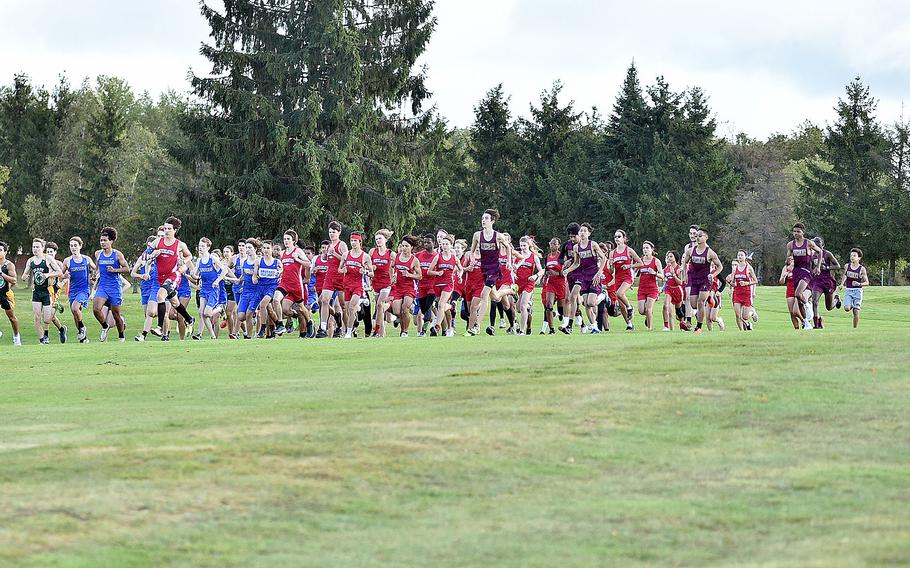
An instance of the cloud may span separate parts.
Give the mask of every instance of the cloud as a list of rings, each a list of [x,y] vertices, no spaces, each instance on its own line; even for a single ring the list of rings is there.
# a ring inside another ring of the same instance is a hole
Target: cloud
[[[794,129],[804,118],[823,123],[833,117],[832,107],[851,78],[860,74],[881,101],[879,116],[888,123],[899,115],[902,101],[910,95],[910,2],[885,0],[862,3],[844,0],[819,1],[770,0],[750,4],[713,0],[627,2],[608,0],[436,0],[437,31],[420,62],[429,66],[429,81],[438,109],[453,125],[468,126],[473,121],[473,107],[491,87],[503,82],[515,114],[527,115],[529,106],[557,79],[562,79],[566,99],[574,99],[579,110],[597,106],[603,114],[609,113],[630,61],[635,60],[645,84],[663,74],[675,90],[698,85],[706,91],[722,128],[743,130],[756,137]],[[14,72],[25,71],[41,84],[52,85],[63,70],[77,83],[84,76],[105,74],[125,77],[139,91],[188,90],[187,72],[190,67],[202,75],[211,67],[197,52],[210,33],[195,0],[83,0],[79,2],[0,0],[0,82],[9,83]]]

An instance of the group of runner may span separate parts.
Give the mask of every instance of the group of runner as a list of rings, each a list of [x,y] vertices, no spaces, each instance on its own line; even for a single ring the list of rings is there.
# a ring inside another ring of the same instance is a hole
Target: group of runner
[[[146,341],[150,334],[168,342],[174,322],[181,338],[271,338],[298,330],[299,337],[356,337],[362,324],[364,336],[386,336],[391,325],[405,338],[415,326],[419,335],[455,336],[458,319],[465,321],[465,336],[478,336],[484,318],[490,317],[484,333],[495,336],[497,316],[507,334],[531,335],[535,291],[539,289],[543,312],[540,334],[609,331],[611,318],[621,318],[626,330],[634,330],[633,315],[638,311],[647,330],[654,328],[654,308],[659,302],[664,331],[678,329],[695,333],[725,325],[719,314],[725,287],[730,285],[737,328],[749,332],[758,318],[753,302],[757,277],[745,250],[739,250],[725,279],[723,262],[708,244],[708,231],[693,224],[682,252],[668,251],[659,259],[654,243],[643,241],[640,254],[629,246],[626,232],[617,228],[611,241],[595,242],[591,224],[569,223],[564,241],[552,238],[544,252],[532,236],[521,236],[516,245],[508,234],[494,230],[498,211],[485,210],[470,243],[441,230],[421,236],[406,235],[399,240],[396,253],[389,247],[394,233],[385,229],[377,231],[367,251],[362,233],[354,231],[344,243],[341,224],[332,221],[319,248],[302,244],[294,230],[285,231],[280,242],[251,238],[217,249],[207,237],[199,240],[195,256],[177,236],[181,220],[171,216],[149,237],[144,251],[132,265],[114,245],[118,232],[111,226],[101,230],[95,255],[84,255],[80,236],[69,240],[70,256],[57,261],[58,245],[36,238],[22,279],[31,279],[34,321],[40,342],[47,344],[50,327],[57,328],[61,342],[67,341],[67,326],[60,322],[54,305],[64,286],[80,343],[89,341],[82,311],[90,307],[101,328],[100,341],[106,341],[113,327],[124,342],[126,326],[121,310],[124,292],[131,287],[127,274],[138,280],[145,319],[136,341]],[[787,262],[779,280],[787,285],[787,303],[794,328],[821,328],[820,298],[828,311],[844,306],[858,326],[863,288],[869,283],[860,248],[852,249],[840,283],[846,290],[841,302],[834,273],[842,267],[820,238],[807,239],[804,225],[797,223],[787,247]],[[17,282],[15,265],[7,259],[8,244],[0,242],[0,304],[12,325],[15,345],[21,344],[12,288]],[[627,296],[638,278],[635,302]],[[195,296],[195,318],[188,310]]]

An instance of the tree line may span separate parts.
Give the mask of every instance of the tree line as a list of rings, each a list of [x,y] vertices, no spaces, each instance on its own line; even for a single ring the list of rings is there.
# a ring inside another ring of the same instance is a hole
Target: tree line
[[[661,252],[683,246],[691,222],[707,227],[715,247],[728,258],[741,248],[754,253],[754,265],[765,282],[773,279],[783,262],[790,226],[799,219],[842,258],[851,246],[862,246],[867,262],[886,266],[891,283],[905,271],[910,253],[910,122],[903,117],[884,123],[877,117],[876,100],[858,77],[835,103],[836,118],[824,128],[807,122],[788,132],[757,141],[742,133],[730,140],[719,136],[707,93],[697,87],[676,91],[661,76],[644,86],[634,64],[630,66],[609,113],[575,107],[555,81],[525,113],[514,111],[505,85],[494,85],[475,106],[472,126],[454,129],[430,106],[427,71],[416,66],[436,27],[430,0],[367,0],[258,3],[251,0],[225,0],[223,12],[201,5],[212,34],[201,50],[211,63],[210,73],[191,77],[189,93],[136,94],[123,79],[103,76],[73,88],[65,78],[49,92],[22,74],[0,89],[0,238],[27,251],[31,235],[60,240],[77,234],[90,241],[103,225],[117,225],[123,251],[139,251],[151,229],[170,213],[183,218],[188,242],[205,235],[220,243],[251,235],[276,236],[292,225],[309,240],[319,240],[329,219],[369,232],[385,226],[400,234],[443,227],[462,237],[476,229],[481,211],[492,206],[502,211],[501,230],[546,241],[572,221],[592,222],[596,238],[607,239],[614,228],[623,227],[635,244],[650,239]]]

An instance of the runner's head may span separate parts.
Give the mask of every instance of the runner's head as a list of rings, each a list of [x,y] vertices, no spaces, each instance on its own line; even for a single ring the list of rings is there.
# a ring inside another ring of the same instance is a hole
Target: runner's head
[[[208,253],[211,251],[211,240],[205,237],[204,237],[199,240],[198,246],[198,250],[200,255]]]
[[[44,254],[45,250],[46,242],[42,239],[37,237],[33,239],[32,247],[32,251],[35,256]]]
[[[621,229],[617,229],[614,233],[614,242],[617,248],[618,247],[626,244],[627,240],[626,232]]]
[[[486,209],[482,215],[481,220],[481,224],[483,229],[487,229],[492,228],[494,224],[499,218],[499,213],[497,209]]]
[[[5,261],[6,255],[9,248],[9,244],[3,241],[0,241],[0,260]]]
[[[330,245],[331,244],[329,240],[323,240],[320,245],[320,249],[319,254],[324,256],[327,252]]]
[[[697,238],[697,234],[700,229],[700,225],[695,224],[690,225],[688,233],[690,242],[695,243]]]
[[[156,235],[157,237],[162,238],[165,236],[165,232],[163,224],[157,228]]]
[[[581,223],[578,234],[579,239],[586,240],[590,239],[593,232],[593,226],[588,223]]]
[[[117,238],[117,232],[115,228],[111,227],[105,227],[101,230],[100,235],[99,242],[102,248],[106,250],[109,249]]]
[[[850,261],[855,264],[858,264],[861,260],[863,256],[863,252],[859,247],[855,247],[850,249]]]
[[[452,252],[453,240],[452,236],[447,233],[446,232],[438,242],[440,250],[444,253],[448,254]]]
[[[665,256],[665,264],[670,265],[676,264],[678,255],[676,251],[668,251]]]
[[[225,245],[222,249],[222,254],[225,259],[228,259],[233,256],[234,252],[234,250],[233,246],[229,245]]]
[[[528,236],[522,236],[519,241],[519,249],[522,254],[527,254],[531,249],[531,238]]]
[[[449,236],[449,234],[445,229],[439,228],[436,232],[435,238],[438,245],[441,246],[442,242],[442,241],[445,237]]]
[[[741,264],[745,262],[746,262],[747,255],[745,251],[746,250],[741,249],[737,251],[737,255],[736,257],[737,261]]]
[[[247,256],[254,256],[258,252],[261,247],[261,243],[257,239],[253,238],[247,238],[245,242],[245,248]]]
[[[656,251],[654,246],[651,241],[646,240],[642,244],[642,251],[643,255],[648,256],[653,255]]]
[[[435,236],[431,233],[427,233],[423,235],[421,242],[421,247],[427,251],[432,252],[436,249]]]
[[[700,227],[697,237],[697,242],[699,245],[706,244],[708,237],[708,233],[706,229]]]
[[[374,235],[374,241],[377,247],[384,248],[388,246],[388,242],[391,238],[394,233],[390,230],[382,228],[378,230]]]
[[[340,223],[336,221],[331,221],[328,225],[328,232],[329,238],[331,242],[336,242],[339,240],[342,228]]]
[[[558,253],[560,245],[561,244],[559,239],[555,237],[554,237],[550,239],[549,244],[549,251],[552,253]]]
[[[351,250],[358,251],[362,250],[363,233],[359,231],[355,231],[351,233],[350,240]]]
[[[817,236],[812,239],[815,244],[819,246],[819,248],[824,248],[824,240],[821,236]]]
[[[163,228],[166,238],[174,238],[174,237],[181,226],[181,220],[173,216],[169,216],[163,225]]]
[[[613,248],[613,243],[608,241],[603,241],[599,243],[601,250],[604,254],[608,255],[612,252]]]
[[[792,230],[794,238],[798,240],[802,240],[805,235],[805,224],[797,222],[793,227]]]
[[[416,237],[409,235],[405,235],[401,240],[399,244],[399,253],[406,255],[412,254],[414,248],[417,246],[418,240]]]
[[[460,257],[464,254],[467,249],[467,242],[463,239],[458,239],[454,241],[454,250],[456,255]]]
[[[283,242],[286,249],[289,250],[293,249],[296,245],[298,238],[297,232],[292,229],[288,229],[283,236]]]
[[[309,244],[305,244],[302,248],[306,257],[310,260],[315,256],[315,249],[314,245]]]
[[[52,258],[54,258],[58,250],[58,245],[52,241],[48,241],[45,247],[46,253]]]
[[[83,240],[78,236],[73,236],[69,241],[69,246],[70,250],[73,255],[79,254],[83,246]]]
[[[262,256],[270,257],[273,255],[273,251],[275,247],[274,242],[270,239],[266,239],[261,241],[260,246]]]
[[[246,240],[244,239],[239,239],[237,242],[237,252],[242,256],[246,256],[247,252],[246,244]]]
[[[567,237],[572,240],[575,240],[577,237],[580,229],[580,225],[575,222],[571,222],[566,226]]]

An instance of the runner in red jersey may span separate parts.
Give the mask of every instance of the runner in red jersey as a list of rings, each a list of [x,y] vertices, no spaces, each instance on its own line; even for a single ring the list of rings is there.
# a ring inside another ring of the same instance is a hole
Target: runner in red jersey
[[[344,338],[349,339],[353,337],[353,331],[357,321],[357,314],[360,309],[360,302],[364,295],[364,276],[371,277],[374,272],[370,258],[363,250],[362,245],[363,235],[359,232],[352,232],[350,239],[350,249],[339,269],[339,274],[343,275],[343,291],[346,314],[344,319],[346,326]]]
[[[452,325],[452,306],[450,301],[455,288],[456,275],[462,271],[461,265],[453,250],[453,238],[446,233],[439,242],[440,250],[434,259],[430,267],[431,273],[436,273],[435,294],[438,300],[438,310],[441,315],[437,315],[442,327],[442,333],[446,336],[454,336],[454,329]]]
[[[407,337],[410,323],[410,317],[416,295],[417,282],[421,279],[422,275],[420,264],[416,257],[412,252],[417,243],[417,238],[406,234],[399,244],[399,252],[394,258],[392,277],[392,288],[390,297],[392,301],[391,310],[399,318],[401,328],[400,337]]]
[[[490,325],[487,329],[488,334],[495,329],[497,312],[501,319],[504,315],[508,320],[507,336],[515,333],[515,317],[513,297],[515,292],[512,286],[515,282],[514,275],[516,252],[512,245],[511,235],[507,233],[501,233],[503,241],[510,245],[508,250],[501,247],[499,251],[498,260],[500,270],[495,286],[491,294]],[[505,321],[501,320],[500,328],[505,327]]]
[[[519,306],[521,317],[520,326],[516,334],[521,335],[529,334],[531,312],[533,300],[533,292],[536,285],[544,276],[544,270],[540,262],[539,251],[531,236],[523,236],[519,241],[519,250],[516,256],[515,263],[516,282],[519,294]]]
[[[326,257],[328,265],[322,291],[320,293],[320,330],[316,333],[317,338],[327,338],[327,328],[331,305],[336,291],[342,291],[343,285],[343,278],[338,274],[338,269],[348,250],[344,242],[340,240],[341,224],[333,220],[328,226],[329,243],[326,253]]]
[[[674,313],[681,330],[689,330],[686,319],[686,312],[684,306],[685,298],[682,275],[682,267],[677,263],[676,251],[668,251],[665,256],[664,280],[665,279],[663,314],[664,331],[672,331],[673,325]]]
[[[727,283],[733,288],[732,299],[738,329],[745,331],[751,331],[752,288],[758,282],[753,267],[748,263],[746,252],[742,249],[737,252],[736,260],[732,264],[731,274],[727,276]]]
[[[305,337],[307,324],[309,320],[309,313],[307,287],[304,283],[309,281],[311,264],[303,250],[297,245],[298,235],[294,230],[290,229],[283,234],[283,241],[285,248],[281,255],[282,272],[280,281],[275,294],[275,301],[278,305],[283,318],[289,318],[295,305],[298,321],[298,329],[300,337]],[[281,321],[276,328],[275,333],[280,336],[287,330]]]
[[[393,254],[388,247],[388,242],[393,233],[387,229],[380,229],[375,233],[374,238],[375,247],[370,250],[370,259],[373,266],[372,288],[374,293],[375,313],[373,331],[374,336],[385,337],[386,310],[391,289],[391,277]]]
[[[616,302],[616,290],[617,284],[614,276],[612,263],[610,259],[612,254],[613,246],[611,242],[599,242],[600,248],[607,261],[604,265],[602,271],[601,286],[602,290],[598,297],[597,320],[601,331],[610,331],[610,317],[619,317],[618,305]]]
[[[799,330],[803,327],[803,323],[802,319],[799,315],[799,309],[796,305],[798,302],[795,292],[795,283],[793,277],[793,258],[787,258],[785,266],[782,269],[779,279],[779,284],[786,284],[785,296],[789,313],[791,318],[791,322],[795,329]]]
[[[155,259],[159,286],[157,298],[158,306],[158,326],[162,333],[161,337],[164,342],[170,339],[165,326],[168,302],[186,322],[187,329],[186,334],[192,335],[192,326],[195,320],[177,298],[177,290],[183,273],[193,256],[186,245],[175,236],[181,225],[181,221],[177,217],[170,216],[161,227],[165,236],[157,238],[150,247],[152,251],[149,255],[149,259]],[[183,263],[177,262],[183,259]]]
[[[469,311],[468,308],[468,303],[465,299],[467,272],[465,268],[467,242],[463,239],[455,239],[453,247],[455,256],[458,260],[461,267],[461,271],[456,273],[455,280],[455,287],[452,296],[453,305],[457,308],[458,300],[461,299],[461,308],[459,312],[461,319],[467,321]],[[452,329],[455,329],[455,320],[453,315],[453,324]]]
[[[422,273],[422,277],[418,283],[417,300],[419,304],[419,309],[415,319],[415,323],[418,329],[418,337],[425,337],[428,324],[434,319],[433,312],[436,300],[436,280],[440,274],[437,270],[431,268],[437,256],[435,238],[433,234],[427,233],[421,238],[421,249],[416,254]]]
[[[552,238],[549,243],[549,252],[546,259],[546,284],[544,288],[544,312],[546,328],[550,334],[555,334],[555,327],[553,317],[553,309],[556,308],[559,315],[563,313],[566,296],[566,279],[563,273],[563,265],[561,259],[559,238]]]
[[[621,314],[626,322],[626,329],[630,331],[635,328],[632,322],[633,308],[626,294],[635,281],[632,269],[635,264],[640,262],[640,258],[634,250],[627,246],[627,237],[625,231],[621,229],[617,229],[614,234],[614,240],[615,246],[611,256],[616,284],[616,299]]]
[[[652,331],[653,313],[653,307],[659,296],[659,290],[658,281],[663,282],[664,278],[663,266],[659,259],[654,257],[654,244],[646,240],[642,245],[642,257],[632,267],[638,271],[639,279],[639,284],[637,292],[637,305],[639,314],[644,316],[646,329]]]

